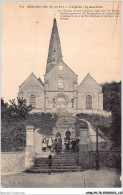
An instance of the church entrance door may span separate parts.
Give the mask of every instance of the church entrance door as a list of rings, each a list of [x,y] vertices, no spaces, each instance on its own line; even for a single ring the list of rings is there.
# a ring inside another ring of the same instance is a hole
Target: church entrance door
[[[59,97],[56,102],[56,106],[57,110],[61,112],[66,111],[66,101],[64,97]]]

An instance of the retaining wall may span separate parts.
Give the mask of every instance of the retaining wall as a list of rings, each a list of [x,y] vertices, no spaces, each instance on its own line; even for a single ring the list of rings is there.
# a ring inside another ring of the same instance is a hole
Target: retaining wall
[[[25,164],[24,166],[25,160],[25,152],[23,151],[19,152],[2,152],[1,155],[1,174],[9,173],[14,172],[12,173],[16,172],[20,172],[24,170],[25,170]]]
[[[114,151],[108,150],[110,151],[99,151],[99,160],[100,166],[104,166],[112,168],[117,168],[120,172],[121,170],[121,151]],[[95,164],[96,160],[96,152],[94,151],[85,151],[79,154],[79,156],[80,162],[79,160],[80,165],[82,165],[84,169],[89,168],[93,168],[97,165]]]

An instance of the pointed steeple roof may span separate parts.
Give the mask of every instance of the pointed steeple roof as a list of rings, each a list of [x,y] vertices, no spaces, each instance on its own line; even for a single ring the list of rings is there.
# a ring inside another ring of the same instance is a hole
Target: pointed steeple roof
[[[53,26],[50,40],[49,49],[47,63],[46,69],[46,73],[48,73],[61,59],[62,61],[62,56],[61,47],[59,35],[57,25],[56,18],[54,18]]]

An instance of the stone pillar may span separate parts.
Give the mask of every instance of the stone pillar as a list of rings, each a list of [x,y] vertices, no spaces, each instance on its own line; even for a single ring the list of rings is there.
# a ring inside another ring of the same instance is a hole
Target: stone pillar
[[[88,150],[88,145],[87,141],[88,135],[88,129],[80,129],[80,147],[82,151],[84,151]]]
[[[27,126],[26,129],[26,142],[25,157],[25,169],[28,169],[33,166],[35,160],[35,156],[34,141],[34,127],[32,126]]]
[[[80,139],[79,154],[79,162],[81,165],[83,170],[86,166],[87,168],[87,166],[89,159],[88,143],[87,141],[88,137],[88,126],[83,120],[83,125],[79,128],[80,130]]]

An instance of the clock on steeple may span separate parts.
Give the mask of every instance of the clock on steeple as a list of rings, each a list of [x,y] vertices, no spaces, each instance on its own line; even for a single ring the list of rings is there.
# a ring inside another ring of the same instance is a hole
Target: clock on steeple
[[[61,65],[59,65],[59,70],[63,70],[63,66]]]

